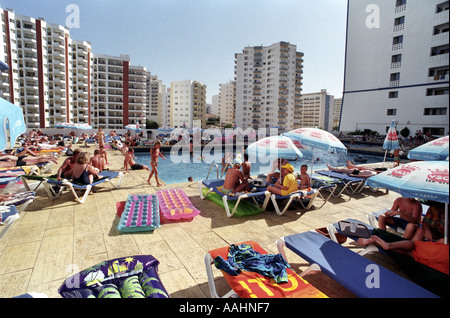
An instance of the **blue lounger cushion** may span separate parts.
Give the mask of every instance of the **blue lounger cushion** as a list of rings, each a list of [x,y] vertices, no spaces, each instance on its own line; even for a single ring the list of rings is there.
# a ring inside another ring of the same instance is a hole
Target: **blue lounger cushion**
[[[359,297],[370,298],[432,298],[439,297],[408,280],[356,253],[346,248],[316,232],[306,232],[285,237],[284,239],[286,246],[311,264],[315,263],[320,266],[322,272],[342,285]],[[375,270],[378,270],[379,288],[375,287],[370,288],[367,283],[372,281],[370,275],[375,275]]]
[[[225,196],[227,194],[225,194],[218,189],[219,187],[223,186],[224,180],[225,179],[212,179],[210,180],[203,180],[202,183],[205,187],[212,188],[214,192],[221,196]],[[265,191],[260,191],[262,192],[246,192],[247,197],[255,197],[265,195]],[[230,200],[237,200],[239,197],[239,193],[235,194],[237,195],[227,195],[227,199]]]
[[[342,173],[326,170],[320,170],[316,171],[317,174],[324,175],[332,178],[339,179],[340,179],[347,182],[360,182],[368,178],[360,178],[352,176],[350,176],[344,173]]]

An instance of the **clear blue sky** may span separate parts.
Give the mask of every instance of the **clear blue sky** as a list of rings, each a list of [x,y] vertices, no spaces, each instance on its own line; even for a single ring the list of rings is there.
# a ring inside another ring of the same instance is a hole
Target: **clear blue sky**
[[[289,42],[297,46],[297,51],[304,52],[303,94],[327,89],[329,93],[337,97],[342,97],[343,84],[347,1],[343,0],[102,0],[95,1],[91,0],[0,0],[0,5],[3,9],[12,8],[16,13],[34,18],[43,17],[47,22],[65,25],[67,16],[66,6],[72,3],[78,5],[80,12],[80,29],[72,28],[70,32],[73,39],[91,41],[94,53],[113,55],[128,54],[132,65],[143,65],[152,73],[158,75],[165,85],[170,86],[170,82],[188,79],[196,80],[207,85],[207,101],[211,102],[211,96],[219,92],[219,84],[234,79],[234,53],[240,53],[246,46],[269,45],[281,41]]]

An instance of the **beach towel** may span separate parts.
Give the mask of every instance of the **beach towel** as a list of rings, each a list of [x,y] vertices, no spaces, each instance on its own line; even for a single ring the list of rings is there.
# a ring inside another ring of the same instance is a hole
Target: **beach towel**
[[[233,276],[236,276],[240,274],[241,270],[258,272],[257,273],[274,279],[276,283],[287,282],[288,280],[286,269],[291,267],[289,265],[280,254],[262,254],[254,250],[251,245],[245,244],[236,245],[232,244],[229,249],[227,261],[222,256],[218,256],[213,260],[216,268],[220,269]]]
[[[287,282],[280,283],[276,283],[274,279],[260,274],[256,272],[242,270],[238,276],[231,275],[222,270],[224,277],[234,292],[242,298],[325,298],[328,297],[302,278],[290,268],[288,266],[286,269],[287,278]],[[210,251],[209,254],[213,260],[220,255],[223,259],[227,259],[228,252],[231,247],[227,246]],[[258,243],[251,241],[247,241],[240,244],[249,244],[255,251],[261,254],[268,254]]]

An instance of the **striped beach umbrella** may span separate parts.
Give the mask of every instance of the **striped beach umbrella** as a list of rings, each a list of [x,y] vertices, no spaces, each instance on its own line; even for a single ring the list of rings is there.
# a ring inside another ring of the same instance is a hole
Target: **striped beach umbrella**
[[[395,126],[395,121],[393,120],[388,131],[385,139],[383,145],[383,149],[385,149],[385,154],[383,163],[384,162],[385,162],[386,157],[388,149],[389,150],[395,150],[400,148],[398,138],[397,132]]]
[[[402,165],[385,171],[367,179],[367,185],[374,188],[380,187],[400,193],[403,197],[418,198],[446,203],[445,238],[447,238],[448,230],[448,214],[449,192],[449,166],[447,161],[419,161]]]
[[[410,150],[408,154],[408,158],[412,160],[446,160],[449,156],[449,136],[445,136],[440,138],[436,139]]]
[[[290,138],[283,136],[271,136],[259,140],[251,144],[247,147],[246,152],[249,156],[252,156],[262,158],[280,158],[290,160],[295,160],[304,157],[300,150],[296,147]]]

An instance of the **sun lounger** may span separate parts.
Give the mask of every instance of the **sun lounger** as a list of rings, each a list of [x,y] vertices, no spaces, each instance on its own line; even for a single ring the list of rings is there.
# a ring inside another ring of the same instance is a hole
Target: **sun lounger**
[[[0,206],[0,240],[2,237],[13,223],[20,217],[17,209],[15,205],[12,205],[8,206]]]
[[[283,215],[288,209],[291,204],[294,200],[299,201],[303,208],[307,210],[311,209],[313,203],[315,199],[319,192],[318,190],[313,189],[307,192],[299,190],[291,193],[291,194],[284,196],[273,194],[272,193],[270,197],[274,206],[275,210],[278,215]],[[277,200],[288,200],[283,209],[284,210],[280,210]],[[302,200],[309,199],[309,203],[305,205]]]
[[[18,210],[19,214],[20,213],[27,208],[26,207],[34,201],[35,197],[35,192],[31,191],[26,192],[14,193],[13,192],[11,200],[0,202],[0,206],[21,206]]]
[[[394,215],[394,224],[385,224],[388,226],[393,229],[400,234],[403,234],[405,230],[408,223],[409,222],[403,219],[398,215]],[[369,222],[370,225],[375,228],[378,228],[378,219],[380,215],[390,210],[391,209],[384,209],[382,210],[370,213],[367,215]],[[422,218],[425,217],[429,207],[428,205],[422,204]]]
[[[258,197],[265,197],[261,210],[265,210],[265,209],[270,198],[270,194],[268,191],[250,192],[243,194],[233,196],[227,195],[218,190],[218,187],[222,186],[224,182],[224,179],[212,179],[210,180],[203,180],[198,182],[200,194],[200,198],[204,199],[212,192],[213,192],[222,197],[223,204],[228,217],[232,217],[236,212],[242,200],[252,198],[255,205],[259,207],[259,205],[255,198]],[[230,200],[237,200],[232,211],[230,209],[228,202]],[[205,194],[203,194],[203,186],[207,187],[210,190]]]
[[[120,187],[122,182],[123,176],[123,172],[106,171],[102,171],[99,175],[100,179],[88,185],[83,185],[72,182],[64,178],[61,182],[54,179],[44,178],[44,187],[50,199],[54,200],[62,194],[64,189],[66,188],[70,189],[75,198],[76,201],[81,204],[85,202],[92,188],[106,181],[110,182],[113,187],[118,188]],[[80,198],[76,192],[76,190],[80,190],[84,191],[84,195]],[[115,178],[119,178],[118,184],[116,185],[110,180]],[[61,187],[57,190],[55,190],[54,186],[58,186]]]
[[[438,296],[389,270],[352,251],[327,238],[323,235],[316,232],[311,231],[292,235],[283,238],[277,241],[278,250],[284,256],[284,247],[288,248],[314,266],[313,270],[319,269],[325,274],[346,288],[358,297],[367,298],[436,298]]]
[[[343,187],[339,193],[333,195],[337,197],[341,195],[345,191],[351,194],[357,193],[361,192],[365,185],[366,178],[360,178],[348,175],[344,173],[340,173],[328,170],[318,170],[314,172],[318,173],[317,174],[333,178],[339,180],[341,180]]]
[[[325,295],[310,284],[288,267],[286,271],[289,281],[277,284],[274,279],[255,272],[242,270],[237,276],[230,275],[224,271],[221,271],[229,285],[232,289],[221,298],[235,297],[238,296],[242,298],[274,298],[289,297],[322,298],[326,297]],[[216,257],[219,256],[226,260],[228,259],[229,246],[215,249],[206,253],[204,260],[207,274],[210,293],[212,298],[219,298],[215,283],[212,267]],[[240,244],[248,244],[256,251],[261,254],[268,254],[258,243],[252,241],[248,241]]]
[[[370,252],[380,252],[388,255],[393,259],[406,275],[410,279],[417,284],[437,295],[441,297],[449,297],[449,275],[441,272],[428,266],[418,262],[409,256],[391,251],[386,251],[373,245],[369,245],[362,251],[357,254],[362,256]],[[378,229],[358,220],[352,219],[348,219],[343,222],[353,222],[362,227],[365,227],[368,231],[370,235],[376,235],[388,242],[392,242],[399,241],[404,239],[396,234]],[[336,238],[333,232],[339,233],[355,241],[358,241],[358,236],[354,236],[343,232],[338,223],[329,224],[328,231],[332,233],[331,238],[336,242]]]

